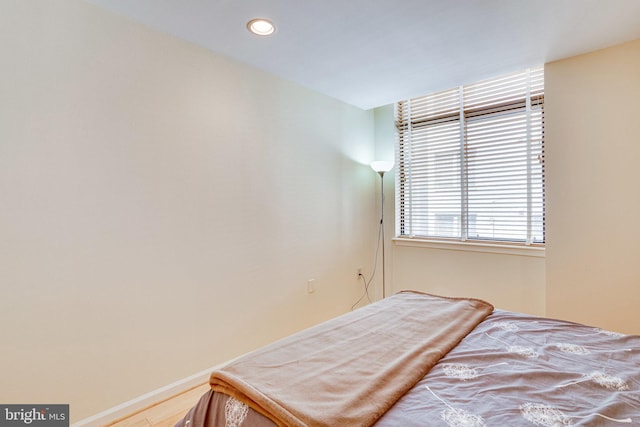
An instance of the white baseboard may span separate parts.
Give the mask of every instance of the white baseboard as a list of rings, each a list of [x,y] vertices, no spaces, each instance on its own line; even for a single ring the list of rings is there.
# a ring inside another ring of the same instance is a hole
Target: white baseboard
[[[125,416],[145,408],[153,404],[176,395],[188,389],[202,384],[208,381],[212,371],[218,368],[220,365],[214,367],[200,372],[148,393],[84,419],[72,424],[71,427],[101,427],[113,422]]]

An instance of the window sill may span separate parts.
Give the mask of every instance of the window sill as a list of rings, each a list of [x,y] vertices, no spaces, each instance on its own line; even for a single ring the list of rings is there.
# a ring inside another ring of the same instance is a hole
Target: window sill
[[[396,246],[418,247],[434,249],[490,253],[521,256],[540,257],[545,257],[545,248],[542,246],[533,246],[519,245],[503,244],[488,242],[465,242],[459,241],[419,239],[415,238],[397,237],[392,239]]]

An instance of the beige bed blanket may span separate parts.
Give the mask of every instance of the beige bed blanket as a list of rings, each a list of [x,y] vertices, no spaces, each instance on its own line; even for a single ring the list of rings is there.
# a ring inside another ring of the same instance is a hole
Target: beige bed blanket
[[[433,365],[451,349],[493,310],[493,305],[480,300],[444,298],[415,292],[402,292],[393,296],[285,338],[234,361],[211,374],[210,382],[212,389],[233,396],[274,421],[278,426],[370,426],[431,369]]]

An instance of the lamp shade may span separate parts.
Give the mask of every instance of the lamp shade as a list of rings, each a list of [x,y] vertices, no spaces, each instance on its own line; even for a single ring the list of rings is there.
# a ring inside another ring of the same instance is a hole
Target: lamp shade
[[[393,161],[386,161],[382,160],[384,161],[375,161],[370,164],[371,168],[376,172],[380,173],[380,172],[384,173],[387,172],[392,169],[394,164]]]

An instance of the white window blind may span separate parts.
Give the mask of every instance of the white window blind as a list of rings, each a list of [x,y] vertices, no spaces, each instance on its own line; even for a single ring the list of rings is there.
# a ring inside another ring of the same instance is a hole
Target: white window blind
[[[397,103],[396,108],[397,146],[397,232],[400,237],[437,238],[517,243],[530,245],[544,244],[545,238],[544,208],[544,71],[541,67]]]

